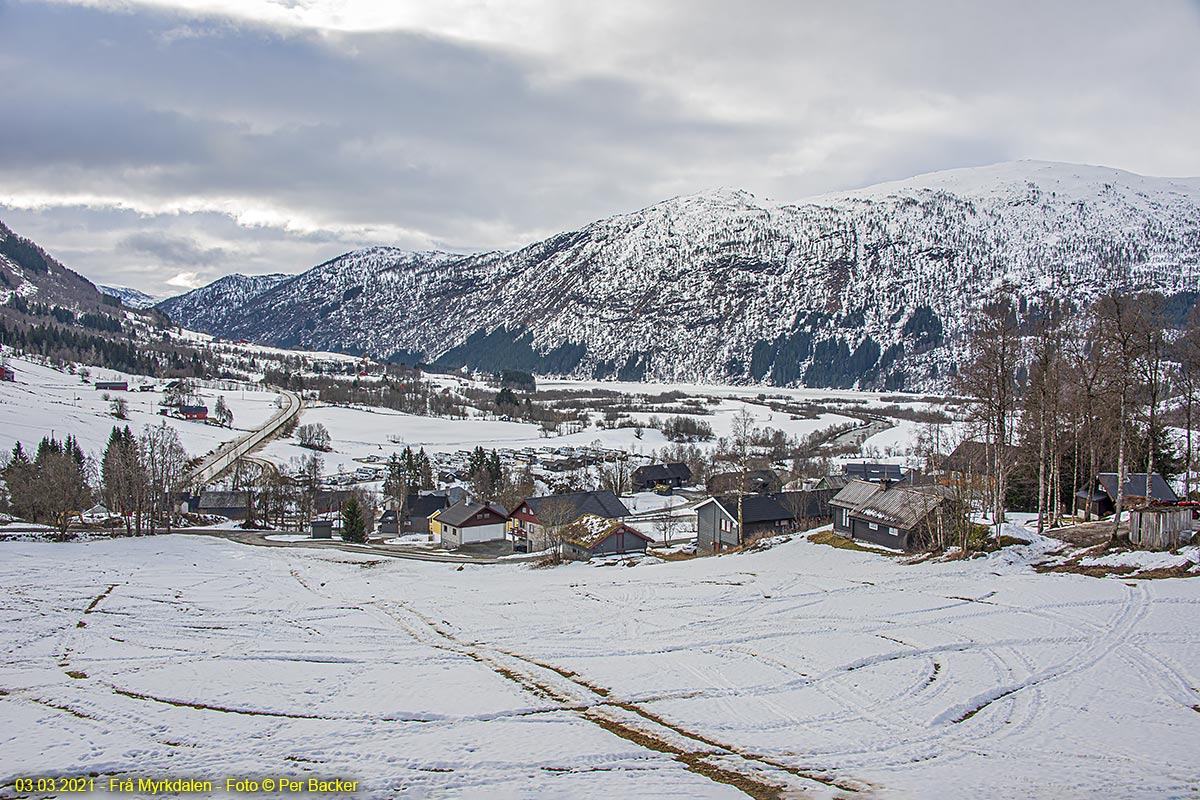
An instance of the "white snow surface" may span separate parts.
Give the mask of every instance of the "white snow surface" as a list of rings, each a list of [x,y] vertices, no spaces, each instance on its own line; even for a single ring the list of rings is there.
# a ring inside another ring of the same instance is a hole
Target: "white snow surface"
[[[1159,798],[1188,796],[1200,778],[1194,747],[1200,732],[1200,638],[1196,634],[1200,580],[1135,581],[1035,574],[1027,562],[1040,548],[1014,548],[984,559],[908,566],[892,558],[824,547],[799,539],[763,552],[613,569],[577,564],[554,569],[426,563],[304,548],[255,548],[203,537],[177,535],[73,544],[5,543],[0,561],[0,714],[0,781],[23,775],[82,774],[188,776],[218,781],[237,775],[326,776],[361,780],[359,797],[737,798],[739,791],[690,770],[679,759],[610,732],[591,719],[598,714],[661,733],[668,724],[681,747],[726,751],[718,763],[741,770],[751,763],[813,797],[849,796],[841,788],[802,777],[811,774],[871,797]],[[734,752],[792,769],[789,774]]]
[[[9,362],[16,372],[16,382],[0,382],[0,447],[7,452],[18,440],[31,455],[41,438],[52,434],[61,439],[69,435],[75,436],[86,454],[101,457],[113,427],[128,425],[136,435],[145,425],[167,424],[177,429],[184,447],[190,455],[201,455],[260,426],[276,412],[277,393],[246,388],[223,390],[201,386],[199,392],[211,412],[218,396],[223,396],[234,416],[233,429],[161,416],[157,413],[162,392],[116,391],[105,392],[94,389],[94,381],[127,381],[131,391],[144,382],[162,387],[166,382],[107,369],[91,368],[91,383],[84,383],[80,377],[15,356]],[[119,420],[113,416],[105,396],[125,398],[128,406],[128,420]]]

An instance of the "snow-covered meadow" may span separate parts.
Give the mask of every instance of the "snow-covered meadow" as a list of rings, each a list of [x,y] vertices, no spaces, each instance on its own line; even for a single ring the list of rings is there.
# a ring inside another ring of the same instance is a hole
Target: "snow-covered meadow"
[[[276,412],[277,393],[248,387],[224,390],[199,386],[200,395],[211,411],[218,396],[223,396],[234,416],[233,429],[160,416],[158,412],[162,391],[98,391],[94,386],[94,381],[127,381],[131,390],[144,383],[162,386],[165,382],[105,369],[91,368],[91,383],[85,383],[79,376],[20,358],[11,358],[10,363],[16,373],[16,382],[0,382],[0,449],[9,450],[17,440],[31,453],[43,436],[54,435],[61,439],[68,435],[76,436],[85,452],[98,457],[102,454],[114,425],[129,425],[136,434],[145,424],[157,425],[164,422],[177,429],[186,450],[192,455],[200,455],[263,424]],[[114,418],[107,397],[125,399],[128,409],[126,421]]]
[[[301,548],[255,548],[203,537],[175,536],[69,544],[7,543],[0,561],[0,710],[0,779],[51,774],[147,775],[214,779],[243,775],[325,776],[360,780],[361,797],[739,797],[738,776],[820,797],[1184,797],[1200,784],[1195,745],[1200,732],[1199,580],[1136,581],[1036,574],[1027,565],[1045,546],[1014,548],[973,561],[906,565],[886,556],[832,549],[798,539],[763,552],[622,568],[573,565],[551,570],[428,563]]]

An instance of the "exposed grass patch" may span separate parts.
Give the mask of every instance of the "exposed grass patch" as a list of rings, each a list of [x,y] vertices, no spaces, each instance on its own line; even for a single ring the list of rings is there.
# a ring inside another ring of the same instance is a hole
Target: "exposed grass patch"
[[[646,554],[651,555],[664,561],[684,561],[693,559],[698,557],[698,554],[694,552],[678,551],[668,551],[648,550]]]
[[[69,670],[65,672],[68,676],[74,679],[85,679],[89,676],[86,673],[78,670]]]
[[[863,546],[854,540],[836,534],[832,531],[821,531],[807,536],[808,541],[818,544],[826,545],[841,549],[863,552],[886,556],[895,556],[900,554]]]

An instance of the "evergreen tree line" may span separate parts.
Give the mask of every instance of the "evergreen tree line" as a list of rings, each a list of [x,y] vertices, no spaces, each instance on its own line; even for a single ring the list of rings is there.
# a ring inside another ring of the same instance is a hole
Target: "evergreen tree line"
[[[15,445],[2,469],[7,495],[5,499],[11,513],[30,523],[53,525],[62,533],[98,500],[122,520],[127,534],[150,533],[162,527],[169,531],[176,513],[173,497],[179,490],[188,458],[176,430],[164,423],[158,426],[147,425],[137,437],[128,426],[113,428],[98,468],[84,454],[77,440],[70,436],[61,442],[50,436],[42,439],[33,458],[28,457],[20,442]]]

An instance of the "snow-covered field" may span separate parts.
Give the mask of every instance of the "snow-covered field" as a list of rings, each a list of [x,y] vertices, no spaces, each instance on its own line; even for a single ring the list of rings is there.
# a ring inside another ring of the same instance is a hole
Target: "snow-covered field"
[[[480,418],[450,419],[412,415],[381,408],[341,407],[312,404],[303,411],[301,424],[318,423],[324,425],[331,435],[332,452],[325,456],[326,468],[332,470],[354,469],[354,460],[372,456],[384,457],[407,446],[433,453],[469,450],[479,446],[490,449],[556,448],[566,446],[595,446],[647,454],[668,444],[660,431],[646,427],[639,439],[634,428],[602,429],[591,427],[577,433],[548,437],[534,424]],[[834,414],[824,414],[815,419],[790,420],[788,415],[775,413],[760,405],[725,398],[713,408],[714,415],[701,418],[712,426],[715,436],[729,436],[734,416],[746,407],[754,416],[756,425],[781,429],[790,435],[803,436],[835,425],[857,422],[851,418]],[[307,453],[293,440],[275,440],[263,449],[262,456],[283,463]]]
[[[798,540],[758,553],[620,568],[447,565],[296,548],[254,548],[202,537],[176,536],[70,544],[5,543],[0,561],[0,779],[8,790],[15,775],[84,774],[175,777],[318,776],[360,780],[360,797],[744,797],[727,782],[741,775],[806,791],[804,797],[1190,797],[1200,783],[1195,747],[1200,734],[1199,580],[1138,581],[1035,574],[1027,565],[1035,546],[972,561],[907,566],[887,557],[828,548]]]
[[[200,455],[261,425],[275,413],[276,393],[251,389],[219,390],[201,387],[199,392],[211,411],[218,396],[223,396],[234,416],[233,430],[196,422],[163,417],[157,413],[163,394],[159,392],[106,392],[95,390],[94,381],[127,381],[131,389],[142,383],[162,385],[166,382],[93,367],[90,383],[84,383],[80,377],[20,358],[11,358],[10,365],[16,370],[16,382],[0,382],[0,449],[9,450],[18,439],[30,454],[42,437],[52,434],[61,439],[71,434],[78,439],[85,453],[98,457],[102,454],[114,425],[129,425],[136,435],[145,424],[159,425],[163,421],[178,430],[184,447],[192,455]],[[112,414],[106,395],[125,399],[128,406],[128,420],[118,420]]]

